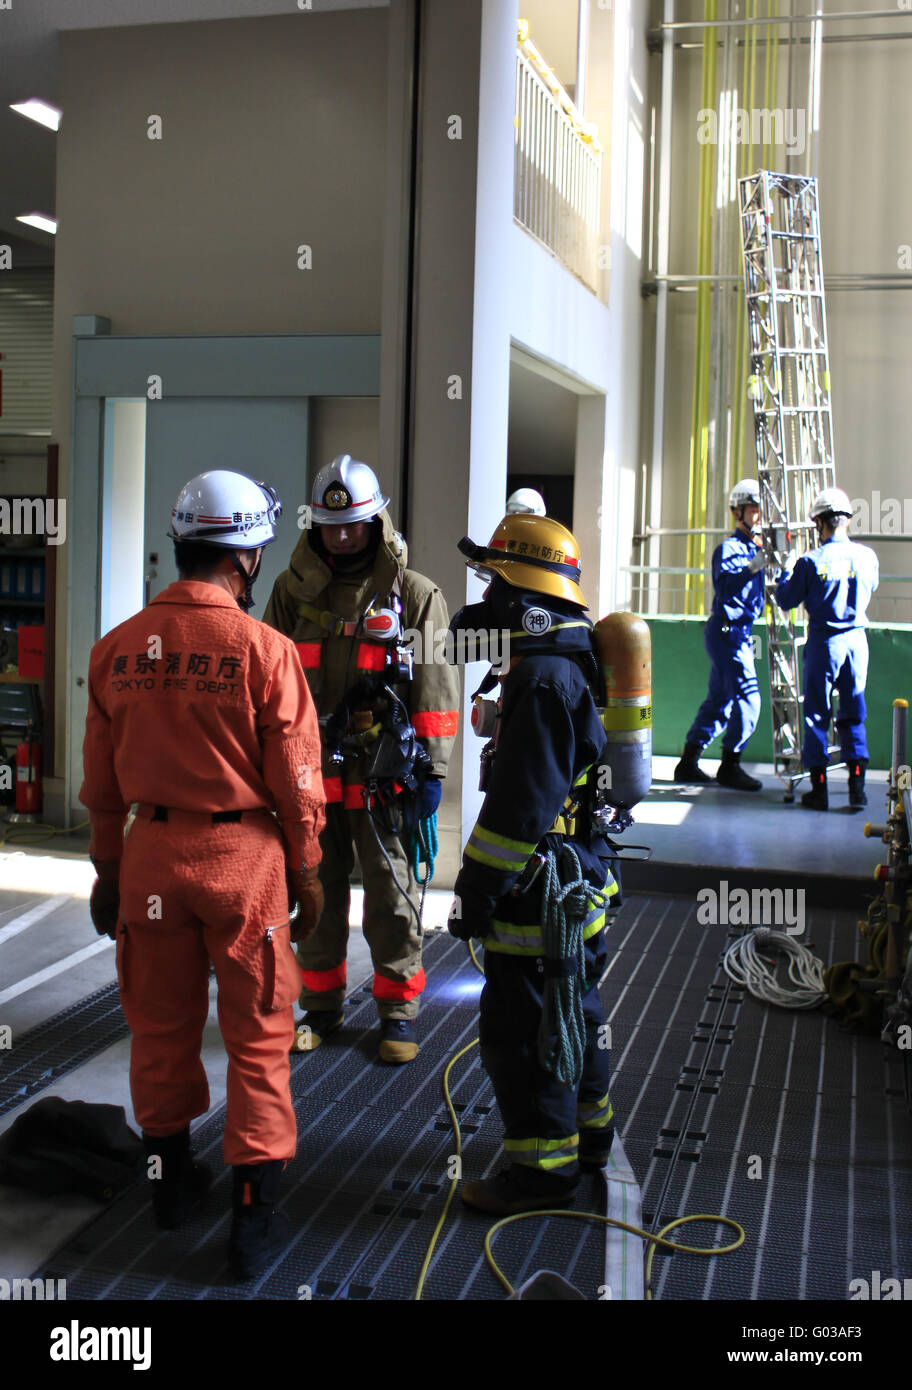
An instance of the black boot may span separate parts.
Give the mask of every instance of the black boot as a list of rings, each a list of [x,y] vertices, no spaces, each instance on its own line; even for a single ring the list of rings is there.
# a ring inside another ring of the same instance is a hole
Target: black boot
[[[758,791],[762,789],[762,782],[746,773],[740,766],[740,754],[723,748],[722,762],[715,778],[719,784],[728,788],[741,791]]]
[[[255,1165],[233,1167],[233,1220],[229,1238],[228,1255],[232,1273],[237,1280],[247,1280],[260,1275],[288,1243],[291,1235],[291,1226],[286,1216],[275,1208],[279,1193],[284,1161],[274,1160]]]
[[[695,783],[702,784],[709,783],[712,779],[698,766],[698,759],[702,750],[699,746],[689,742],[685,744],[682,756],[674,771],[673,778],[676,783]]]
[[[828,798],[826,778],[826,768],[810,768],[811,787],[810,791],[802,795],[802,805],[806,808],[821,811],[828,811]]]
[[[865,773],[868,763],[868,759],[857,759],[848,762],[849,780],[849,806],[856,808],[867,806],[867,799],[865,791]]]
[[[147,1173],[153,1183],[152,1194],[156,1222],[161,1229],[172,1230],[178,1228],[200,1205],[212,1182],[212,1172],[208,1165],[194,1162],[190,1144],[189,1126],[178,1133],[165,1137],[156,1137],[143,1133],[143,1141],[147,1160],[158,1159],[158,1164],[147,1163]]]

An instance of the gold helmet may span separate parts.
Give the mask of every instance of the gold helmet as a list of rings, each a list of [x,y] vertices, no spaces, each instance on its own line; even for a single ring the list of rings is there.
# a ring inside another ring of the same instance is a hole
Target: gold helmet
[[[478,546],[465,537],[458,547],[467,556],[470,567],[483,575],[499,575],[513,587],[565,600],[585,609],[589,606],[579,588],[580,570],[579,546],[571,532],[551,517],[522,513],[506,515],[496,529],[487,547]]]

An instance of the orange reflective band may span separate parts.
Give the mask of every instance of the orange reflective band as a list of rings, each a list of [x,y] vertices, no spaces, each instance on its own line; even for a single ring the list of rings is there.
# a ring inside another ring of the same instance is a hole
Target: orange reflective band
[[[357,668],[361,670],[378,671],[383,670],[386,662],[386,647],[371,643],[360,643],[358,651]]]
[[[347,978],[347,967],[344,960],[340,965],[329,970],[319,971],[302,969],[304,987],[315,993],[328,992],[345,986]]]
[[[364,784],[346,784],[343,788],[343,803],[345,808],[349,810],[362,810],[365,808],[364,797]]]
[[[342,801],[343,797],[342,782],[340,777],[329,777],[323,776],[323,782],[324,792],[327,803],[337,803]]]
[[[425,987],[425,974],[422,968],[407,981],[393,981],[375,973],[372,993],[375,999],[402,1002],[406,1002],[421,994]]]
[[[454,710],[419,711],[412,715],[412,722],[416,732],[420,737],[454,737],[458,729],[458,712]]]
[[[295,642],[295,646],[301,662],[302,668],[307,669],[319,668],[321,655],[321,642]]]

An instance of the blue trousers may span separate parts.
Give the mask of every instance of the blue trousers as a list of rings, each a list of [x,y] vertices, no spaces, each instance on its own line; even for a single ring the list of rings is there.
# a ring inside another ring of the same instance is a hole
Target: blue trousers
[[[480,1001],[480,1047],[483,1063],[492,1083],[505,1129],[504,1154],[510,1161],[510,1175],[519,1188],[530,1193],[561,1196],[575,1189],[579,1178],[578,1150],[581,1142],[589,1155],[606,1158],[614,1135],[610,1097],[610,1054],[598,984],[608,961],[604,930],[585,943],[586,978],[583,1004],[586,1022],[586,1043],[582,1078],[577,1089],[558,1082],[538,1061],[537,1046],[545,977],[540,959],[485,951],[486,983]]]
[[[828,762],[828,734],[834,691],[839,696],[839,712],[835,722],[842,756],[846,762],[869,758],[865,731],[866,705],[864,695],[868,664],[868,648],[865,629],[857,628],[828,636],[810,627],[804,651],[804,726],[803,762],[806,768],[824,768]]]
[[[759,716],[761,702],[749,629],[733,629],[728,633],[722,633],[720,622],[711,617],[704,628],[704,644],[711,663],[709,690],[686,737],[688,743],[704,748],[724,729],[723,750],[733,753],[742,751],[755,729]]]

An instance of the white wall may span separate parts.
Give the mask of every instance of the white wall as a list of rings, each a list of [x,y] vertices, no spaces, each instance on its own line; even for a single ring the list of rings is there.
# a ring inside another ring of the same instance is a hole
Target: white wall
[[[912,183],[908,176],[908,132],[912,126],[912,84],[909,80],[912,40],[823,43],[818,175],[824,274],[897,274],[902,246],[912,246]],[[876,291],[829,291],[827,305],[837,482],[854,498],[912,497],[912,391],[912,336],[909,331],[912,290]],[[662,503],[662,525],[684,527],[687,519],[696,299],[692,293],[670,294]],[[694,274],[697,268],[698,112],[703,105],[700,86],[702,56],[699,49],[675,50],[675,82],[670,273]],[[826,25],[824,33],[845,39],[853,32],[912,29],[908,15],[898,8],[896,19]],[[877,545],[884,572],[912,572],[912,546],[893,542]],[[793,107],[806,109],[807,45],[797,51]],[[779,49],[779,82],[774,101],[783,110],[789,105],[786,90],[787,51]],[[663,542],[662,564],[686,564],[684,541]],[[747,411],[744,472],[755,471],[752,415]],[[660,58],[650,58],[650,100],[658,96]],[[797,172],[804,172],[804,158],[790,162]],[[776,167],[785,167],[785,153],[777,151]],[[651,365],[643,379],[651,396]],[[763,105],[762,83],[753,105]],[[653,316],[655,300],[650,300],[646,313]],[[736,66],[740,83],[740,50]]]
[[[115,334],[234,334],[380,331],[385,159],[387,10],[377,9],[218,22],[169,24],[65,33],[60,40],[59,96],[66,114],[58,135],[53,437],[59,442],[61,493],[68,495],[73,315],[106,315]],[[360,402],[350,413],[351,429],[367,444],[373,443]],[[66,671],[66,623],[58,623],[57,670]],[[64,680],[57,681],[56,728],[65,728]],[[337,408],[327,429],[348,436],[344,407]],[[61,613],[68,602],[65,565],[60,564],[58,598]],[[162,118],[162,140],[147,139],[149,115]],[[297,247],[312,247],[312,270],[299,269]],[[56,741],[62,769],[63,732]]]

